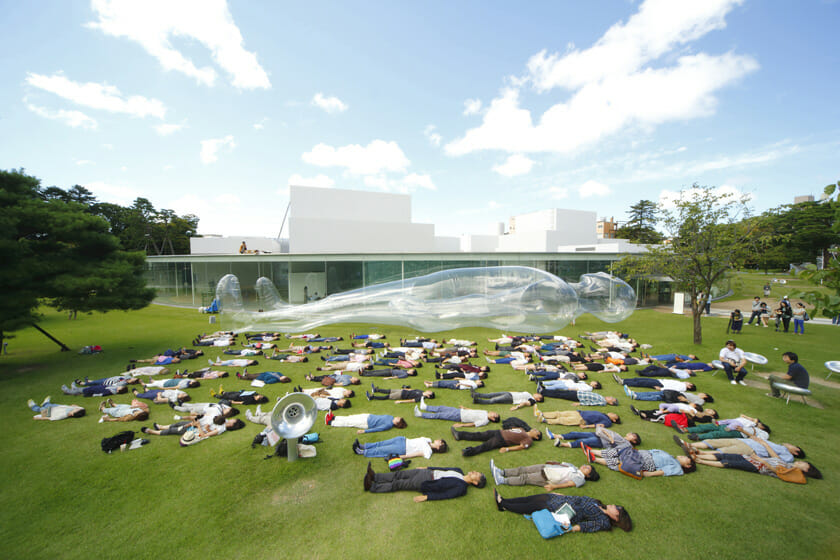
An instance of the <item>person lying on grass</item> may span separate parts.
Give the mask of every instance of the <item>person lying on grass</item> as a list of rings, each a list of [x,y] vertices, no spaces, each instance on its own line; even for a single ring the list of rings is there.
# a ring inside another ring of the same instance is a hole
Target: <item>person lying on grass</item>
[[[176,389],[159,389],[147,390],[141,393],[135,389],[132,392],[136,398],[148,399],[157,404],[166,404],[170,403],[177,404],[183,402],[191,401],[191,396],[186,392]]]
[[[142,421],[148,419],[149,415],[149,409],[147,404],[136,399],[133,399],[130,404],[115,404],[112,399],[108,399],[101,402],[99,406],[99,411],[103,413],[99,421],[102,422],[115,422]]]
[[[179,389],[196,388],[200,386],[200,382],[198,380],[186,378],[173,378],[171,379],[163,379],[151,380],[146,383],[142,383],[144,389],[154,389],[158,388],[163,389]]]
[[[674,436],[676,442],[689,453],[694,455],[698,464],[719,468],[731,468],[764,475],[773,476],[787,482],[802,484],[807,482],[806,477],[821,479],[823,475],[814,465],[807,461],[800,461],[786,462],[781,460],[773,448],[768,445],[766,441],[754,435],[749,438],[759,444],[763,444],[769,457],[760,457],[757,453],[747,454],[731,454],[698,450],[689,447],[687,443]]]
[[[662,403],[658,409],[650,410],[639,410],[631,405],[631,411],[642,419],[674,428],[678,431],[683,432],[685,428],[692,427],[699,423],[709,423],[718,418],[718,414],[715,410],[710,408],[699,411],[692,407],[681,403],[673,404]]]
[[[247,371],[243,371],[242,373],[237,372],[236,377],[243,380],[257,380],[263,382],[264,384],[285,383],[291,382],[290,378],[278,372],[247,373]]]
[[[541,423],[546,423],[552,425],[578,426],[583,429],[594,428],[600,426],[608,428],[614,424],[620,424],[621,420],[619,415],[613,412],[603,413],[599,411],[581,410],[555,411],[542,411],[538,409],[537,405],[534,405],[534,414]]]
[[[636,446],[641,445],[641,438],[638,433],[630,432],[623,437],[616,432],[608,429],[602,426],[597,426],[595,432],[570,432],[562,434],[556,434],[546,427],[546,434],[549,440],[554,440],[554,447],[562,447],[573,448],[585,446],[593,448],[608,448],[613,447]]]
[[[415,405],[414,413],[415,417],[419,417],[427,419],[439,419],[453,421],[457,423],[452,426],[457,428],[464,427],[481,427],[486,425],[490,422],[500,422],[500,415],[494,411],[479,410],[466,408],[462,406],[458,408],[443,406],[426,405],[423,398],[421,398],[419,407]]]
[[[83,387],[99,385],[103,385],[107,386],[118,385],[135,384],[140,383],[140,378],[129,375],[121,374],[113,376],[92,380],[89,380],[87,377],[83,380],[77,378],[74,382],[75,387]]]
[[[211,390],[211,397],[227,401],[231,404],[236,405],[249,405],[261,403],[265,403],[269,401],[268,397],[257,392],[248,390],[234,391],[222,391],[220,386],[220,392],[218,392]]]
[[[537,440],[541,440],[541,433],[534,428],[529,431],[519,428],[475,432],[459,431],[453,426],[450,430],[455,440],[476,441],[481,441],[481,445],[463,448],[462,456],[472,456],[487,451],[498,449],[502,453],[527,449]]]
[[[358,440],[354,441],[352,447],[354,453],[370,458],[377,457],[388,458],[396,455],[403,460],[418,457],[429,459],[433,453],[444,453],[448,451],[448,446],[445,440],[441,439],[433,440],[425,437],[415,438],[407,438],[402,435],[391,439],[360,444]]]
[[[328,412],[325,418],[325,423],[333,427],[348,427],[357,428],[357,433],[370,433],[390,430],[392,428],[405,428],[407,424],[404,418],[390,415],[377,415],[365,413],[352,415],[336,416],[332,412]]]
[[[632,521],[626,510],[622,506],[611,504],[606,506],[598,500],[587,496],[568,496],[556,493],[541,494],[507,499],[503,498],[494,489],[494,500],[499,511],[509,511],[520,514],[532,514],[538,510],[547,509],[552,512],[559,510],[563,505],[568,504],[574,510],[574,514],[571,518],[571,532],[583,532],[590,533],[600,531],[608,531],[617,526],[626,532],[632,530]]]
[[[126,393],[128,389],[126,384],[122,383],[113,385],[93,385],[82,387],[78,387],[74,381],[69,388],[65,385],[60,386],[63,393],[69,395],[80,395],[84,397],[98,397]]]
[[[490,464],[492,474],[496,485],[506,485],[519,486],[528,485],[541,486],[549,492],[558,489],[583,486],[586,481],[598,481],[600,476],[593,466],[587,463],[577,467],[567,462],[562,463],[550,461],[544,464],[540,464],[506,469],[497,468],[492,458]]]
[[[217,416],[210,422],[201,421],[204,419],[195,419],[183,420],[167,425],[162,425],[154,422],[152,428],[142,427],[140,431],[146,434],[161,436],[172,435],[182,436],[190,427],[199,428],[201,432],[200,437],[211,437],[229,431],[237,430],[243,428],[246,424],[240,419],[233,418],[227,419],[222,416]]]
[[[368,400],[393,400],[395,404],[417,403],[424,399],[435,399],[435,394],[432,390],[392,389],[387,389],[379,388],[372,384],[371,387],[373,393],[365,391],[366,396]]]
[[[630,447],[598,449],[590,448],[584,444],[581,446],[588,461],[607,466],[609,468],[635,478],[666,476],[678,476],[696,471],[695,461],[688,455],[680,455],[675,457],[660,449],[641,450]]]
[[[411,469],[404,469],[391,472],[379,473],[374,472],[369,461],[363,484],[365,491],[376,493],[386,493],[398,491],[409,491],[422,492],[419,496],[412,498],[415,503],[456,498],[465,495],[469,484],[482,489],[486,484],[486,478],[481,472],[471,471],[466,474],[459,468],[451,468],[435,467]]]
[[[45,420],[56,421],[68,418],[79,418],[85,415],[85,409],[77,405],[64,405],[52,403],[48,395],[39,406],[34,400],[29,399],[27,404],[32,411],[38,413],[32,418],[35,420]]]

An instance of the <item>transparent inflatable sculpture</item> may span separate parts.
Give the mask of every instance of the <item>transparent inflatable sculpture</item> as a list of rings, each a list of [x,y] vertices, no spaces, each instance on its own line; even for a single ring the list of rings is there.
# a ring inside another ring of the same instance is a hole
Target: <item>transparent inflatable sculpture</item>
[[[285,332],[301,332],[328,324],[354,322],[403,326],[425,332],[432,332],[467,327],[483,326],[503,330],[534,333],[551,332],[563,328],[579,315],[589,312],[605,322],[618,322],[630,316],[635,308],[635,291],[624,282],[605,273],[582,274],[580,283],[569,283],[547,272],[529,267],[507,266],[451,269],[423,276],[380,284],[333,295],[301,305],[291,305],[284,303],[270,279],[261,278],[255,283],[260,312],[245,311],[239,282],[235,275],[227,275],[218,282],[216,294],[226,319],[231,320],[235,329],[241,331],[265,330]]]

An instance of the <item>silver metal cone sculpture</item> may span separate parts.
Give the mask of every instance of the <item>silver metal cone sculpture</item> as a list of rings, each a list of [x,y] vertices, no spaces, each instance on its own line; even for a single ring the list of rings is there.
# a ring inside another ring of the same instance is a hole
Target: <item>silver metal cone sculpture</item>
[[[291,393],[283,397],[274,407],[271,417],[271,426],[277,435],[287,440],[288,449],[287,454],[288,461],[295,461],[298,457],[297,439],[306,434],[314,424],[317,417],[317,408],[314,399],[305,393]]]

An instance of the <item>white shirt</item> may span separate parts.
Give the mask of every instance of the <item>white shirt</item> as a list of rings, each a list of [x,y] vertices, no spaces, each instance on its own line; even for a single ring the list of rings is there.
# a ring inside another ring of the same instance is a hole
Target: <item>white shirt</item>
[[[421,438],[416,438],[406,439],[406,455],[411,455],[415,453],[422,453],[422,456],[427,459],[431,458],[432,453],[432,449],[430,445],[432,440],[428,438],[423,437]]]
[[[465,409],[461,409],[461,421],[465,423],[474,423],[474,427],[481,427],[489,423],[488,412],[483,410]]]
[[[561,484],[568,481],[573,481],[576,487],[582,486],[585,482],[585,478],[579,469],[570,463],[565,462],[559,465],[552,465],[546,464],[543,469],[543,473],[548,481],[553,484]]]
[[[736,365],[741,363],[744,359],[744,354],[742,350],[738,348],[733,349],[735,350],[730,350],[729,347],[725,347],[720,350],[719,359],[722,361],[733,361]]]
[[[686,383],[672,379],[657,379],[657,382],[662,386],[663,390],[673,390],[677,391],[682,392],[686,391]]]
[[[510,392],[513,398],[513,404],[520,404],[526,402],[530,399],[532,399],[532,394],[527,392]]]

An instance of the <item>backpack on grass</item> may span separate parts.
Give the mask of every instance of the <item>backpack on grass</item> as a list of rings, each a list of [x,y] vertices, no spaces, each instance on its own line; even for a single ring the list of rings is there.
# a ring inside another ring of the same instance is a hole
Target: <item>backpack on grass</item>
[[[134,440],[135,431],[126,430],[110,437],[103,438],[101,441],[101,447],[103,452],[109,453],[119,449],[121,445],[128,444]]]

